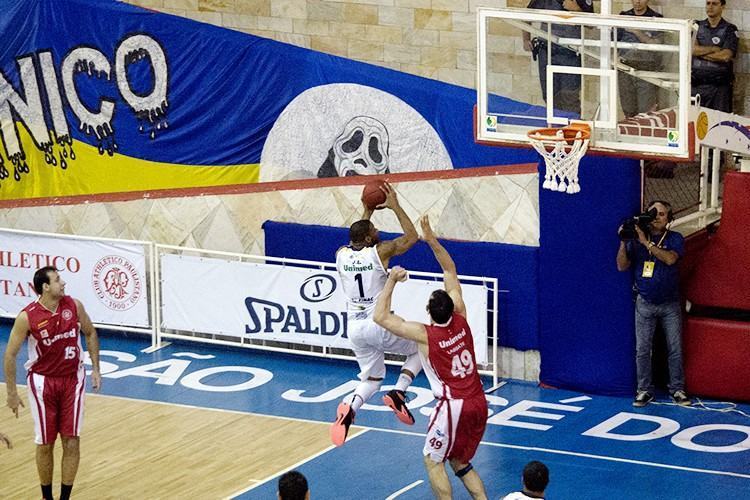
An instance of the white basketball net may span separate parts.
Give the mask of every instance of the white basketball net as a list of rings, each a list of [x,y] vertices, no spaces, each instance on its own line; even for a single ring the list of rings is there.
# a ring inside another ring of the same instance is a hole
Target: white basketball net
[[[589,143],[589,137],[582,138],[583,134],[579,131],[571,144],[565,139],[563,129],[559,129],[555,136],[529,135],[532,144],[537,152],[544,158],[546,166],[545,178],[542,187],[546,189],[573,194],[580,191],[578,180],[578,168],[580,160],[587,150]]]

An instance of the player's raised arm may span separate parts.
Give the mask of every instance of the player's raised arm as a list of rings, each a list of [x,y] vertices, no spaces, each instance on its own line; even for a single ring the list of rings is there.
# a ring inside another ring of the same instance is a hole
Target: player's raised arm
[[[387,267],[389,259],[394,256],[403,254],[411,248],[418,241],[419,237],[415,227],[399,203],[395,189],[386,182],[382,188],[386,195],[386,200],[382,206],[390,209],[394,212],[400,224],[404,234],[392,240],[384,241],[378,245],[378,254],[384,266]]]
[[[465,305],[462,299],[462,292],[455,264],[451,256],[438,240],[433,231],[430,225],[428,216],[426,215],[420,219],[420,223],[422,231],[422,238],[430,247],[444,274],[444,286],[446,291],[454,302],[454,311],[463,316],[466,314]]]
[[[363,211],[361,219],[364,220],[370,220],[372,215],[374,211],[374,209],[370,208],[363,202]]]
[[[420,323],[416,322],[406,321],[402,318],[391,311],[392,294],[397,282],[402,282],[407,280],[407,271],[399,266],[395,266],[391,271],[384,287],[377,301],[373,316],[374,321],[379,325],[395,335],[401,337],[423,344],[427,344],[427,335],[424,326]]]

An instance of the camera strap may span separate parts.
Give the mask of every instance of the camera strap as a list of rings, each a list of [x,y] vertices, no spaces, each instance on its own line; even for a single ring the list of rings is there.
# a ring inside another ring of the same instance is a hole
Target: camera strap
[[[661,246],[669,230],[665,230],[658,242],[659,243],[655,243],[655,246],[659,248],[661,248]],[[649,235],[649,241],[651,241],[651,237]]]
[[[649,248],[650,259],[644,261],[642,273],[642,277],[647,278],[653,277],[655,267],[656,259],[651,252],[651,248]],[[658,242],[659,243],[655,243],[655,246],[660,248],[669,230],[665,230]],[[649,242],[653,243],[650,236],[649,237]]]

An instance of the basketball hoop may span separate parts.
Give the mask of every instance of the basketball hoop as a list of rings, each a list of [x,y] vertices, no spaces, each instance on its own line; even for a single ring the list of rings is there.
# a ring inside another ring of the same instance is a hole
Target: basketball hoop
[[[545,179],[542,188],[572,194],[581,191],[578,182],[578,168],[580,160],[587,150],[591,133],[590,125],[583,123],[574,123],[564,128],[542,128],[529,131],[527,135],[536,151],[544,158],[546,166]]]

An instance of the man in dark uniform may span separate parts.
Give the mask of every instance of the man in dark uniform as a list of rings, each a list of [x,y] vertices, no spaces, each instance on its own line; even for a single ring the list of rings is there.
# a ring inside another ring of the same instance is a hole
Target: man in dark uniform
[[[639,113],[655,111],[657,107],[658,87],[653,84],[622,71],[618,76],[618,84],[622,109],[626,117],[632,117]],[[646,71],[661,71],[662,62],[658,53],[644,50],[628,49],[620,51],[621,62],[637,70]],[[662,42],[663,38],[660,33],[635,29],[618,29],[618,41],[632,43],[640,43],[649,44]],[[640,17],[664,17],[649,7],[649,0],[632,0],[632,9],[620,12],[620,15],[624,15]]]
[[[555,109],[581,114],[580,94],[581,80],[580,75],[570,74],[556,74],[553,81],[554,101]],[[547,98],[546,68],[548,64],[547,39],[537,37],[532,40],[529,32],[524,31],[523,36],[525,50],[531,51],[538,62],[539,74],[543,100]],[[536,9],[557,10],[575,12],[593,12],[593,0],[531,0],[527,8]],[[578,67],[582,66],[580,56],[568,48],[553,44],[551,48],[552,59],[549,64]],[[552,29],[552,35],[560,37],[581,39],[580,26],[554,25]],[[547,27],[543,23],[541,30],[546,31]]]
[[[731,113],[733,108],[732,103],[732,95],[734,75],[733,62],[738,46],[737,27],[723,19],[722,15],[726,0],[706,0],[706,7],[707,19],[698,22],[698,29],[693,47],[692,68],[692,95],[700,94],[700,104],[705,107]]]

